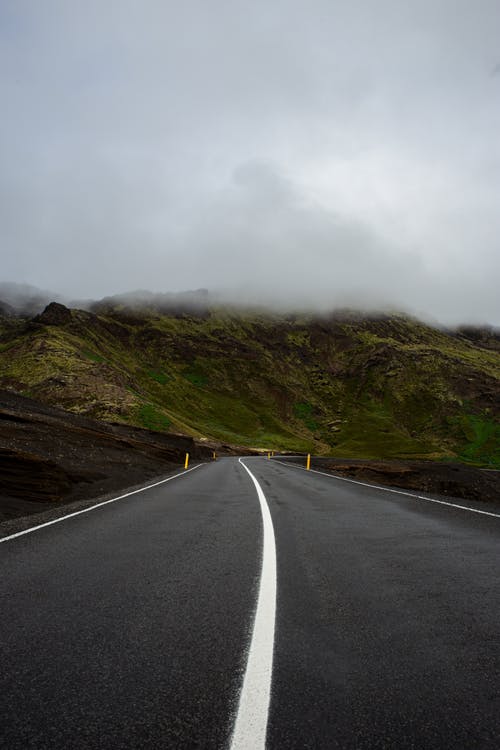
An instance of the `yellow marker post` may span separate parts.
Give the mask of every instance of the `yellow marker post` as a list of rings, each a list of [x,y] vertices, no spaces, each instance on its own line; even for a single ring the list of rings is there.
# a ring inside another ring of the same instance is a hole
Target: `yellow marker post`
[[[214,450],[213,455],[213,460],[216,460],[216,453]]]
[[[185,462],[185,464],[184,468],[186,469],[188,468],[189,460],[189,453],[186,453]]]
[[[270,461],[271,454],[272,453],[268,452],[268,458]]]
[[[309,470],[310,470],[311,457],[309,453],[307,456],[306,469]]]

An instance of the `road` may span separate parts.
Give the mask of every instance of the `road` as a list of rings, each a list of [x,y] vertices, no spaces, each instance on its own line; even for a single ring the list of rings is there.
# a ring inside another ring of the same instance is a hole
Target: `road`
[[[231,748],[235,750],[267,748],[498,748],[500,744],[500,518],[419,500],[254,457],[243,460],[266,497],[259,497],[256,483],[237,458],[202,466],[163,484],[0,543],[0,748]],[[270,511],[267,525],[261,514]]]

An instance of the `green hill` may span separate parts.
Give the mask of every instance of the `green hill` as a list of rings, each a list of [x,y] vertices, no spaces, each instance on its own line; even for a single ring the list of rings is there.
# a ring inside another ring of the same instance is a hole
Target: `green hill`
[[[175,431],[247,446],[306,451],[345,457],[378,458],[400,457],[453,458],[494,467],[500,465],[500,340],[495,332],[470,329],[455,332],[436,329],[404,315],[382,315],[370,318],[350,311],[322,317],[203,308],[162,311],[153,304],[132,308],[110,300],[94,307],[95,312],[72,310],[54,303],[32,321],[4,315],[0,320],[0,386],[66,409],[107,421],[124,422],[156,430]]]

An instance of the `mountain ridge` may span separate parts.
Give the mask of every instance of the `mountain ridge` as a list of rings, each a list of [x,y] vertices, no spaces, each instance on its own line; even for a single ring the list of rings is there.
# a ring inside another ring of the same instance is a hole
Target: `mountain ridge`
[[[455,330],[435,327],[404,314],[387,313],[371,314],[343,310],[327,314],[264,312],[212,306],[207,294],[203,304],[192,305],[188,294],[176,308],[172,297],[167,308],[158,304],[157,294],[130,306],[119,296],[93,304],[92,310],[71,309],[55,301],[33,318],[3,316],[0,325],[0,386],[93,418],[167,431],[173,429],[196,438],[222,440],[231,443],[355,458],[452,458],[492,467],[500,466],[500,337],[494,328],[470,326]]]

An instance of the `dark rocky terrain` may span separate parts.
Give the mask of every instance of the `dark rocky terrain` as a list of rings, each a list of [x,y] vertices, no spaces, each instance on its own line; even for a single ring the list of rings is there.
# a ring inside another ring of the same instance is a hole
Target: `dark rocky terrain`
[[[482,469],[455,462],[380,460],[335,459],[323,457],[312,457],[311,468],[331,473],[369,483],[406,490],[444,496],[457,500],[464,500],[487,504],[492,503],[500,504],[500,471]],[[306,456],[283,457],[288,461],[304,466]]]
[[[220,445],[198,443],[189,437],[149,431],[137,428],[103,423],[48,406],[6,391],[0,391],[0,521],[46,510],[61,504],[98,496],[135,485],[183,466],[186,451],[194,461],[211,459],[213,449],[224,450]]]
[[[338,474],[386,486],[448,496],[455,498],[484,502],[500,502],[500,472],[481,469],[453,462],[404,461],[346,461],[329,459],[323,463],[326,468]]]

